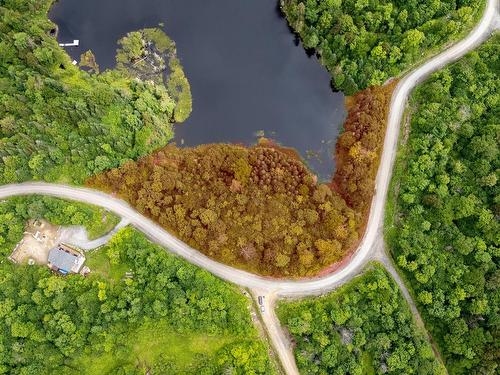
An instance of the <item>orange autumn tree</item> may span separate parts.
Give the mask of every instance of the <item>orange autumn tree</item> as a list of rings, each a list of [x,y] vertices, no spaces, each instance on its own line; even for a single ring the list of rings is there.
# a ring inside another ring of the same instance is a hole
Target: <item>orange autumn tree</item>
[[[333,179],[333,186],[351,208],[366,217],[368,213],[374,192],[375,180],[381,156],[385,134],[388,113],[392,92],[397,82],[392,82],[382,87],[371,87],[347,99],[348,115],[344,125],[344,132],[340,135],[336,145],[336,172]]]
[[[172,145],[136,162],[131,161],[118,168],[96,176],[88,181],[88,185],[116,194],[190,245],[216,260],[263,275],[282,276],[302,276],[313,275],[326,266],[341,259],[345,252],[357,242],[359,221],[358,215],[346,205],[343,199],[326,185],[316,183],[316,179],[297,158],[276,148],[261,145],[249,148],[233,145],[214,144],[180,149]]]

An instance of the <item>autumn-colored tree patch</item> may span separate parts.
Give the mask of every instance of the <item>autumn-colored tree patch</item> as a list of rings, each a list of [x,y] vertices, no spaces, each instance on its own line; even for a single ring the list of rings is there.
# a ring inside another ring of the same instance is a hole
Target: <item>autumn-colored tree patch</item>
[[[396,84],[395,81],[381,87],[373,87],[365,90],[347,99],[348,115],[344,125],[344,132],[340,135],[336,145],[336,172],[333,179],[334,188],[340,194],[350,207],[363,216],[367,216],[375,189],[375,180],[380,160],[384,142],[387,119],[392,92]]]
[[[89,186],[115,193],[187,243],[216,260],[264,275],[281,276],[300,276],[313,275],[326,266],[341,259],[345,252],[358,240],[359,215],[345,204],[344,200],[326,185],[316,183],[315,177],[297,158],[276,148],[260,145],[248,148],[235,145],[213,144],[190,148],[180,148],[169,146],[136,162],[131,161],[118,168],[97,176],[88,181]]]

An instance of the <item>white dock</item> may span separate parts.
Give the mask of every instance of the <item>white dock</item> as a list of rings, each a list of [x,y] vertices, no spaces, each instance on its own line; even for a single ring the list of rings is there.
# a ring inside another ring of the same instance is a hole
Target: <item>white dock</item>
[[[73,40],[73,42],[71,43],[59,43],[59,46],[64,47],[80,46],[79,45],[79,40]]]

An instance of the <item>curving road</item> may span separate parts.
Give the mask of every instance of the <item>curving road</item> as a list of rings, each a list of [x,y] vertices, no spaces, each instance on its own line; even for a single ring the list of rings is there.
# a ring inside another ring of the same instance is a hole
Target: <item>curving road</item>
[[[255,275],[214,261],[173,236],[154,222],[140,214],[127,203],[108,194],[91,189],[65,185],[36,182],[4,185],[0,187],[0,199],[15,196],[33,194],[42,194],[89,203],[103,207],[119,215],[156,242],[166,247],[176,254],[224,279],[248,288],[271,291],[281,296],[298,296],[322,293],[338,285],[361,269],[372,256],[372,247],[381,233],[385,203],[398,141],[399,127],[407,99],[412,89],[431,73],[462,56],[485,40],[498,24],[497,0],[488,0],[484,15],[475,29],[464,39],[417,68],[401,80],[395,89],[391,102],[387,130],[382,157],[376,181],[376,193],[373,199],[366,231],[359,247],[349,263],[342,268],[325,277],[308,280],[275,280]]]
[[[128,220],[123,218],[113,229],[104,235],[100,237],[93,240],[88,240],[88,234],[84,227],[71,225],[72,226],[62,226],[59,232],[59,241],[75,246],[84,251],[95,249],[106,244],[121,228],[125,227],[129,224]]]
[[[369,260],[380,258],[380,242],[382,238],[383,217],[388,188],[397,148],[400,125],[408,97],[415,86],[433,72],[456,60],[486,40],[493,31],[500,26],[497,0],[488,0],[484,14],[480,22],[466,38],[416,68],[404,77],[396,87],[391,100],[387,129],[382,157],[376,181],[376,193],[373,199],[366,231],[359,247],[349,263],[342,268],[325,277],[309,280],[275,280],[255,275],[214,261],[176,238],[151,220],[141,215],[125,202],[110,195],[91,189],[64,185],[35,182],[5,185],[0,187],[0,199],[21,195],[38,194],[46,195],[89,203],[103,207],[126,219],[135,227],[144,233],[152,240],[167,248],[174,253],[224,279],[239,285],[253,289],[255,294],[266,294],[266,310],[263,317],[274,345],[288,374],[298,374],[293,355],[276,318],[273,307],[276,296],[294,297],[321,294],[333,289],[359,272]]]

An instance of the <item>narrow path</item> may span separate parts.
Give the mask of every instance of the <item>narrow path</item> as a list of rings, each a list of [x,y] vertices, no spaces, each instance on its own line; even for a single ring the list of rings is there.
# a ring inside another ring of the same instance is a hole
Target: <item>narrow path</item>
[[[435,355],[441,363],[446,374],[448,373],[440,353],[437,349],[435,342],[427,329],[413,298],[397,270],[393,260],[390,256],[383,240],[382,240],[375,253],[374,260],[380,262],[389,273],[398,286],[411,312],[418,327],[424,331],[430,342]]]
[[[108,233],[100,237],[93,240],[88,240],[88,235],[85,228],[78,226],[76,230],[74,226],[65,227],[65,226],[61,227],[60,234],[60,242],[64,242],[77,247],[83,250],[91,250],[99,247],[104,245],[122,228],[128,225],[129,221],[125,218],[122,218],[120,222]]]
[[[377,257],[377,243],[383,238],[381,230],[383,223],[385,203],[398,143],[399,128],[407,100],[413,88],[430,74],[447,64],[456,60],[480,44],[489,37],[492,31],[500,25],[497,0],[488,0],[485,12],[480,22],[467,37],[450,48],[419,66],[400,81],[393,94],[391,102],[387,129],[381,161],[376,181],[376,193],[373,199],[367,227],[361,243],[351,261],[342,268],[325,277],[309,280],[275,280],[255,275],[214,261],[173,236],[155,223],[137,212],[125,202],[110,195],[86,188],[38,182],[5,185],[0,187],[0,199],[21,195],[38,194],[46,195],[89,203],[103,207],[128,220],[131,224],[150,238],[172,252],[226,280],[266,294],[268,303],[281,295],[295,297],[326,293],[359,273],[367,262]],[[275,315],[273,305],[268,305],[264,320],[271,338],[287,371],[291,374],[298,373],[290,348]],[[400,280],[398,285],[405,286]],[[405,287],[403,293],[408,293]]]
[[[262,313],[262,319],[267,328],[267,333],[274,346],[276,352],[279,353],[280,361],[287,375],[299,375],[299,373],[295,360],[292,343],[289,337],[285,333],[276,314],[275,306],[277,301],[277,296],[274,294],[267,294],[264,305],[265,305],[265,312]]]

